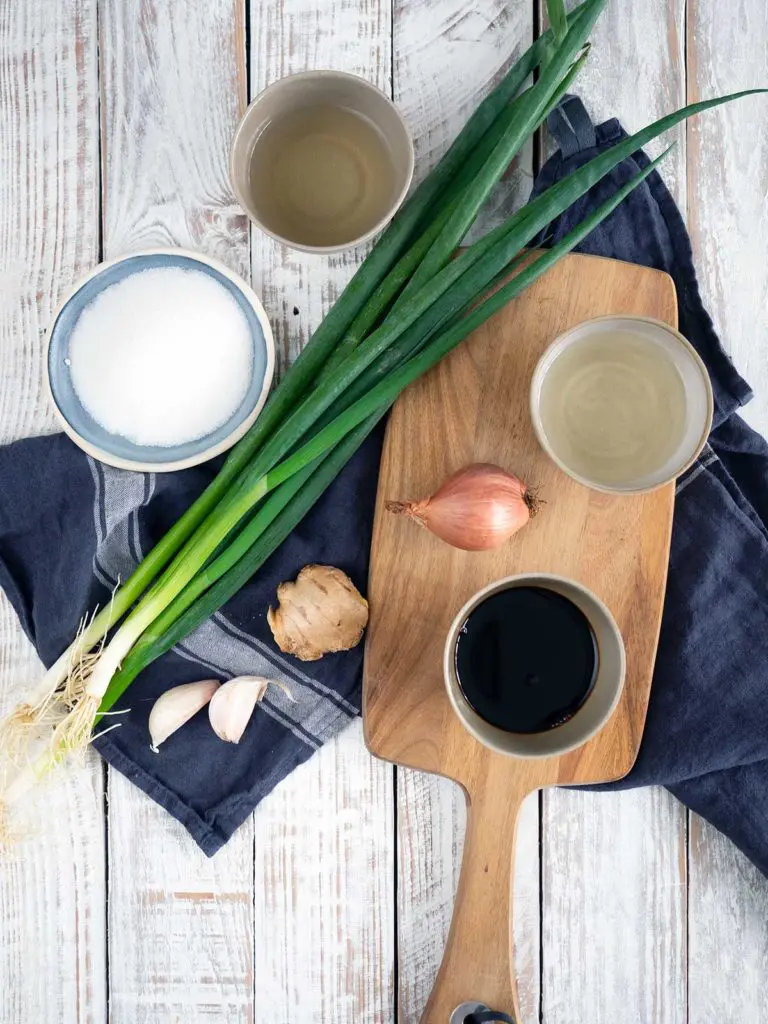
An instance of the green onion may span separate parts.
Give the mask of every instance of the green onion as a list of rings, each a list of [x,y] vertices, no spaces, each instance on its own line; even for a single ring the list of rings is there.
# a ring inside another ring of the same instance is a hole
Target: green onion
[[[306,474],[312,473],[319,460],[326,458],[336,467],[341,459],[347,460],[404,388],[433,366],[473,331],[543,274],[563,255],[572,249],[619,205],[626,195],[645,179],[667,154],[666,150],[553,247],[541,255],[465,317],[441,335],[420,354],[392,373],[315,436],[310,442],[265,477],[263,486],[268,490],[288,487],[292,479],[307,487]],[[272,496],[228,550],[199,573],[138,641],[122,668],[113,677],[102,702],[100,711],[109,710],[142,668],[166,651],[204,621],[234,595],[273,551],[256,542],[263,538],[272,516],[281,513],[286,504],[279,489]],[[205,592],[218,580],[219,584],[214,594]]]
[[[441,196],[466,165],[488,131],[544,57],[552,34],[547,32],[534,42],[515,63],[499,84],[477,108],[440,162],[409,198],[374,247],[296,360],[273,392],[253,427],[231,452],[216,478],[147,555],[133,573],[113,594],[110,604],[94,616],[72,644],[50,669],[31,700],[43,699],[52,685],[64,682],[71,661],[103,638],[111,626],[121,618],[219,502],[259,448],[298,400],[313,386],[337,344],[417,233],[423,233],[425,218],[438,216],[442,205]],[[570,15],[571,20],[578,18],[582,9],[595,0],[587,0]]]
[[[90,740],[96,715],[107,711],[144,666],[183,637],[233,595],[286,537],[402,391],[585,237],[659,163],[655,160],[553,247],[530,260],[524,247],[622,160],[684,118],[760,89],[693,104],[661,119],[589,161],[458,255],[454,252],[490,192],[527,139],[571,85],[588,55],[587,37],[606,0],[586,0],[567,17],[561,0],[548,0],[552,29],[531,46],[474,114],[441,161],[401,209],[267,403],[255,425],[230,454],[218,476],[115,593],[111,602],[77,638],[10,722],[20,729],[50,727],[46,763],[55,763]],[[120,623],[109,642],[92,650],[115,623]],[[538,81],[519,92],[538,67]]]
[[[481,173],[467,190],[461,205],[450,214],[446,224],[430,248],[406,289],[415,289],[443,267],[456,247],[463,239],[481,207],[515,155],[548,114],[552,103],[556,103],[572,82],[573,78],[582,65],[586,54],[581,53],[591,30],[604,5],[607,0],[587,0],[571,23],[562,45],[558,47],[537,82],[520,99],[517,114],[488,158]]]
[[[293,476],[273,492],[247,527],[248,537],[245,530],[221,559],[213,562],[195,578],[194,584],[183,591],[142,635],[109,685],[99,710],[100,714],[108,711],[143,668],[188,635],[239,591],[285,539],[320,497],[378,422],[380,415],[375,415],[351,432],[327,455]]]
[[[553,33],[555,42],[560,43],[563,39],[567,30],[567,17],[563,0],[547,0],[547,11],[548,17]]]

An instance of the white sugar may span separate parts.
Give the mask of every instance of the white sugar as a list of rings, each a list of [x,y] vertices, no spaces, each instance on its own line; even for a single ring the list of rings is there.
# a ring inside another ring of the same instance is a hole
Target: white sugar
[[[244,312],[229,291],[206,273],[178,268],[154,268],[132,274],[101,292],[84,310],[71,333],[69,348],[70,370],[75,391],[86,410],[106,430],[141,445],[167,447],[204,437],[226,422],[242,402],[250,385],[253,358],[250,328]]]

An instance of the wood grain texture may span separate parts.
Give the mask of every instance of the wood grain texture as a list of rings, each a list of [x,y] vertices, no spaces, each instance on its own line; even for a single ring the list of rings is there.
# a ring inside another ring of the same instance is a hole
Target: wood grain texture
[[[215,858],[208,858],[194,845],[185,829],[118,772],[109,772],[109,850],[110,1022],[117,1024],[153,1024],[157,1021],[212,1022],[254,1020],[254,925],[253,835],[250,823],[245,825]]]
[[[544,1021],[593,1020],[598,1024],[615,1019],[621,1024],[685,1020],[686,960],[678,935],[686,910],[685,869],[668,853],[685,843],[686,812],[669,795],[644,790],[625,792],[618,797],[584,797],[560,789],[544,792],[543,854],[550,881],[543,894],[544,948],[542,952]],[[685,0],[643,0],[630,4],[608,2],[591,36],[592,51],[575,87],[596,123],[617,116],[629,133],[685,103]],[[683,211],[686,203],[686,158],[685,129],[681,126],[647,147],[654,157],[674,139],[677,144],[659,169]],[[580,943],[577,960],[562,961],[587,935],[591,941]],[[651,952],[658,943],[669,960],[654,959]],[[639,848],[648,857],[644,863],[633,854]],[[635,970],[639,963],[648,972],[647,979]],[[647,843],[644,836],[654,836],[660,847]]]
[[[611,118],[618,118],[628,133],[632,133],[685,104],[685,40],[686,0],[637,0],[630,4],[609,0],[599,18],[590,37],[591,47],[589,57],[572,90],[582,98],[594,122],[598,124]],[[654,158],[674,141],[676,147],[666,158],[660,170],[679,205],[684,209],[686,200],[686,140],[685,125],[680,125],[648,144],[647,151]],[[545,0],[539,0],[542,24],[546,26]],[[556,148],[548,138],[545,146],[549,150]],[[568,0],[567,7],[576,6],[576,0]]]
[[[554,337],[581,320],[608,312],[646,315],[676,323],[676,302],[672,280],[658,272],[592,257],[570,256],[562,261],[403,394],[393,410],[387,429],[378,492],[368,596],[371,608],[364,678],[364,722],[369,748],[390,760],[443,774],[462,783],[471,807],[464,861],[448,946],[424,1019],[441,1022],[460,1001],[473,998],[510,1013],[514,993],[509,989],[509,880],[518,807],[528,792],[555,783],[605,781],[627,773],[639,747],[661,614],[670,538],[673,494],[671,485],[647,495],[614,497],[587,490],[564,475],[540,449],[527,414],[530,379],[539,356]],[[442,653],[449,626],[462,604],[487,583],[514,572],[555,572],[584,583],[608,605],[621,629],[627,653],[627,679],[616,713],[597,736],[568,756],[525,761],[492,753],[467,733],[451,710],[443,686]],[[547,508],[510,543],[488,552],[459,552],[383,509],[387,498],[431,494],[446,475],[475,460],[513,467],[524,479],[534,480],[547,500]],[[397,570],[407,561],[408,574]]]
[[[394,818],[392,768],[369,757],[363,747],[361,725],[357,721],[287,778],[256,812],[256,941],[255,995],[257,1024],[296,1024],[303,1021],[318,1021],[383,1024],[394,1020]]]
[[[359,728],[351,728],[323,748],[305,767],[285,781],[257,818],[256,1019],[294,1024],[297,1020],[387,1022],[394,1018],[394,821],[392,768],[373,761],[363,746]],[[329,67],[363,76],[389,94],[391,86],[391,13],[389,0],[253,0],[251,7],[251,92],[253,96],[278,77],[305,69]],[[354,272],[368,248],[331,256],[315,256],[292,251],[252,228],[252,282],[263,299],[274,330],[279,371],[291,363]],[[259,878],[275,880],[278,889],[260,888]]]
[[[79,0],[73,3],[53,0],[46,13],[36,4],[3,4],[0,8],[0,412],[0,443],[55,430],[56,422],[44,386],[42,337],[60,296],[98,258],[98,101],[95,0]]]
[[[690,839],[689,948],[689,1024],[709,1024],[712,1020],[730,1024],[764,1021],[768,1002],[768,888],[765,878],[733,845],[728,839],[696,815],[691,814]]]
[[[458,0],[441,0],[437,3],[394,0],[393,19],[393,95],[413,134],[416,158],[415,181],[422,179],[458,133],[478,104],[504,72],[531,43],[533,36],[533,8],[529,3],[511,3],[507,0],[478,0],[470,5]],[[473,235],[481,234],[519,207],[527,199],[532,180],[530,146],[526,146],[487,202],[473,230]]]
[[[228,182],[228,147],[246,97],[244,6],[236,0],[166,5],[152,0],[109,0],[103,6],[101,72],[103,127],[105,256],[154,245],[182,245],[221,258],[235,270],[247,274],[249,259],[246,219],[236,206]],[[110,1003],[112,1024],[182,1019],[189,1022],[253,1019],[253,827],[248,821],[211,863],[167,814],[115,772],[109,772],[109,855]]]
[[[400,1022],[414,1024],[420,1019],[432,989],[445,946],[457,887],[463,850],[466,819],[465,799],[459,788],[447,779],[401,768],[397,770],[398,889],[397,911],[400,984]],[[539,1006],[539,797],[533,793],[523,804],[518,818],[514,878],[513,938],[521,1022],[537,1019]]]
[[[768,234],[768,97],[755,95],[708,112],[688,124],[689,229],[703,297],[726,349],[731,353],[740,371],[762,398],[745,409],[745,418],[763,434],[768,433],[768,362],[765,355],[768,336],[768,274],[765,257]],[[688,96],[689,102],[743,89],[768,86],[768,6],[761,0],[741,0],[727,7],[712,0],[688,5]]]
[[[247,218],[236,204],[229,181],[228,160],[231,140],[246,99],[246,70],[244,8],[240,0],[213,0],[202,5],[189,0],[171,5],[155,0],[104,0],[102,19],[101,89],[102,103],[103,220],[105,256],[112,258],[128,251],[164,245],[193,247],[220,259],[247,278],[249,262]]]
[[[481,99],[533,37],[533,4],[511,4],[503,0],[478,0],[470,6],[458,0],[441,0],[440,4],[396,0],[393,6],[393,96],[411,128],[416,152],[416,180],[420,180],[436,162]],[[451,915],[464,834],[465,798],[459,788],[439,776],[398,772],[399,869],[398,874],[398,945],[401,1014],[407,1022],[418,1020],[424,1008],[441,959]],[[526,1020],[539,1011],[538,851],[538,800],[527,803],[518,828],[515,888],[518,895],[515,925],[519,994]],[[532,147],[528,145],[493,194],[472,235],[484,232],[525,201],[532,181]]]
[[[389,0],[251,0],[251,98],[281,76],[308,69],[331,68],[365,77],[389,95],[391,91],[391,13]],[[293,251],[252,227],[252,279],[254,288],[262,297],[274,330],[278,374],[291,364],[344,287],[368,250],[367,246],[331,256],[314,255]]]
[[[51,431],[56,426],[44,391],[42,335],[59,295],[98,258],[98,111],[96,5],[92,0],[55,0],[48,4],[0,4],[0,442]],[[42,785],[16,826],[25,838],[3,850],[0,867],[0,1019],[6,1024],[36,1021],[94,1024],[106,1018],[104,849],[102,768],[96,755],[90,755],[84,767],[74,766]],[[0,594],[0,716],[8,713],[43,670],[4,594]]]
[[[688,222],[702,294],[723,342],[755,392],[755,400],[744,410],[745,418],[764,434],[768,431],[768,267],[765,256],[768,240],[768,99],[756,96],[730,104],[688,124]],[[764,877],[718,832],[692,813],[690,823],[689,882],[689,1024],[706,1024],[713,1019],[728,1024],[764,1020],[768,1003],[768,886]],[[739,89],[768,85],[768,10],[762,0],[742,0],[726,9],[714,0],[688,4],[688,101]]]
[[[644,792],[640,801],[631,793],[586,793],[545,791],[543,821],[543,893],[544,919],[542,959],[544,1020],[549,1024],[569,1024],[588,1019],[603,1024],[616,1020],[624,1024],[686,1024],[686,885],[685,812],[667,792],[656,788]]]

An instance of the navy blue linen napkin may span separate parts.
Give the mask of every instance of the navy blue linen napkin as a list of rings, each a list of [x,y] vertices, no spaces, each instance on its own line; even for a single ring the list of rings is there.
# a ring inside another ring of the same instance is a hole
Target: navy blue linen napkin
[[[621,259],[667,271],[674,279],[678,295],[680,331],[694,344],[709,369],[715,396],[715,426],[698,461],[677,483],[668,583],[648,716],[638,759],[630,775],[608,789],[661,784],[726,834],[768,876],[768,490],[768,444],[735,413],[752,395],[722,348],[699,295],[689,239],[682,218],[659,174],[654,171],[580,247],[578,251]],[[578,97],[568,96],[551,116],[547,125],[561,148],[543,168],[533,188],[536,195],[627,135],[615,119],[595,127]],[[649,163],[644,153],[636,153],[544,232],[549,241],[555,242],[621,184]]]
[[[292,578],[308,563],[332,564],[344,570],[364,594],[365,590],[382,430],[373,433],[301,523],[238,595],[191,636],[142,672],[115,708],[131,709],[114,720],[121,724],[95,743],[102,756],[180,821],[208,856],[215,853],[275,785],[360,712],[362,647],[308,664],[279,652],[265,618],[279,583]],[[136,474],[102,465],[80,451],[64,434],[21,440],[0,449],[0,582],[46,667],[66,648],[86,611],[107,602],[118,579],[124,580],[141,558],[190,504],[216,472],[221,460],[175,474]],[[286,680],[295,703],[274,686],[258,706],[238,746],[217,739],[203,711],[167,740],[156,755],[150,748],[147,721],[154,699],[174,684],[209,678],[226,679],[245,673]]]
[[[768,604],[763,593],[768,565],[768,446],[734,414],[751,394],[724,353],[699,298],[689,241],[679,213],[657,173],[653,173],[582,246],[582,250],[664,269],[673,275],[678,291],[681,327],[708,364],[716,396],[716,426],[700,459],[678,483],[669,583],[647,726],[636,768],[619,786],[661,783],[729,835],[768,875],[768,673]],[[279,654],[264,618],[279,581],[292,578],[308,561],[339,565],[364,592],[381,440],[380,431],[363,447],[296,530],[241,593],[193,636],[143,672],[118,706],[131,707],[120,727],[96,742],[104,757],[183,823],[205,852],[212,855],[275,785],[360,710],[362,648],[305,665]],[[210,465],[174,475],[134,475],[97,464],[61,435],[21,441],[0,449],[0,581],[46,665],[67,645],[83,612],[101,602],[206,484],[216,468]],[[239,746],[219,742],[201,713],[153,754],[148,747],[147,717],[155,696],[175,683],[213,676],[224,678],[245,672],[286,678],[299,702],[293,706],[274,688],[254,715]],[[544,166],[534,189],[540,191],[625,135],[616,120],[595,128],[577,98],[569,96],[549,124],[562,149]],[[647,162],[637,153],[545,232],[556,239]]]

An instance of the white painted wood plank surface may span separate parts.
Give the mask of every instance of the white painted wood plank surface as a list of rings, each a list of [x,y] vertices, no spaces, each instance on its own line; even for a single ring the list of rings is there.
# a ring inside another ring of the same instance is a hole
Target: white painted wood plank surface
[[[702,294],[723,341],[754,390],[755,398],[745,411],[745,418],[764,434],[768,431],[768,233],[768,102],[764,96],[738,101],[692,122],[688,130],[689,225]],[[691,815],[689,867],[689,1024],[763,1022],[768,1012],[768,882],[725,837],[695,815]],[[727,7],[712,0],[689,4],[687,45],[689,102],[744,88],[768,85],[768,8],[762,0],[743,0]]]
[[[686,863],[684,809],[661,788],[635,793],[545,792],[543,822],[543,915],[542,962],[543,1020],[548,1024],[593,1021],[597,1024],[686,1024]]]
[[[415,144],[418,181],[437,161],[500,74],[533,40],[533,8],[526,4],[511,4],[504,0],[482,0],[471,5],[455,0],[433,3],[395,0],[393,15],[393,97],[409,124]],[[458,878],[466,817],[463,793],[450,781],[421,773],[398,770],[398,947],[401,1019],[407,1024],[418,1021],[430,992],[444,950]],[[521,816],[517,846],[515,934],[517,967],[522,1011],[528,1021],[538,1013],[539,993],[538,800],[528,801]],[[474,231],[482,233],[524,202],[531,186],[531,149],[528,145],[491,198]]]
[[[392,793],[392,767],[372,759],[363,746],[361,722],[356,722],[286,779],[256,811],[256,965],[255,969],[256,1021],[260,1024],[299,1024],[304,1021],[386,1024],[394,1019],[394,811]]]
[[[107,0],[102,7],[103,198],[105,256],[112,257],[127,251],[159,245],[181,245],[219,257],[241,274],[247,274],[249,259],[246,219],[234,202],[228,182],[228,148],[246,93],[244,7],[238,0],[167,5],[153,0]],[[175,821],[117,773],[110,771],[108,831],[109,853],[109,959],[110,1019],[113,1024],[150,1024],[160,1021],[253,1021],[253,828],[249,821],[214,860],[207,859]]]
[[[62,777],[46,798],[67,812],[54,831],[42,824],[0,866],[0,1022],[104,1021],[109,981],[112,1021],[377,1022],[395,1021],[394,954],[399,949],[401,1021],[417,1022],[436,971],[449,921],[463,834],[463,799],[449,782],[398,771],[396,814],[392,768],[369,759],[356,725],[288,779],[213,862],[198,854],[183,830],[115,773],[109,783],[109,980],[105,956],[104,826],[100,768],[95,761]],[[768,884],[722,836],[693,816],[690,829],[690,895],[686,906],[685,811],[659,791],[620,795],[548,793],[542,825],[544,917],[539,923],[538,801],[524,807],[517,879],[517,959],[525,1024],[539,1019],[539,926],[543,928],[542,1024],[592,1020],[597,1024],[761,1024],[768,1004]],[[192,245],[253,276],[274,322],[282,367],[294,357],[352,272],[357,256],[311,258],[287,251],[254,232],[249,256],[248,226],[230,194],[226,162],[232,130],[245,98],[245,17],[241,0],[166,5],[155,0],[101,2],[105,255],[161,243]],[[95,1],[0,4],[0,441],[56,428],[41,386],[41,332],[61,290],[98,259],[98,140]],[[416,135],[420,174],[432,164],[517,44],[530,37],[531,5],[503,0],[417,2],[378,0],[253,0],[251,7],[251,92],[284,74],[308,66],[333,66],[363,74],[394,93]],[[760,99],[712,113],[689,128],[663,173],[689,218],[703,292],[723,336],[758,395],[747,417],[768,430],[765,256],[768,131]],[[603,16],[579,89],[596,119],[618,115],[630,131],[684,101],[684,0],[612,1]],[[688,96],[694,99],[768,80],[768,18],[763,0],[688,3]],[[0,711],[37,676],[39,665],[3,597],[0,601]],[[518,169],[491,205],[487,225],[525,194],[528,184]]]
[[[256,813],[256,1020],[265,1024],[296,1024],[301,1020],[384,1024],[394,1019],[394,822],[393,768],[371,758],[364,746],[358,724],[330,742],[304,766],[291,775]],[[364,76],[389,94],[391,85],[391,16],[389,0],[253,0],[251,7],[251,91],[253,95],[281,76],[310,68],[329,67]],[[262,297],[274,329],[279,371],[291,363],[348,281],[366,250],[325,257],[294,252],[252,229],[252,282]]]
[[[56,429],[43,387],[43,332],[60,294],[98,258],[98,111],[96,6],[94,0],[53,0],[48,4],[0,4],[0,443]],[[25,816],[11,825],[27,835],[1,852],[0,861],[0,1018],[4,1024],[38,1021],[88,1024],[106,1019],[104,856],[102,767],[96,755],[89,755],[85,767],[71,767],[38,791]],[[4,595],[0,594],[0,715],[8,713],[43,670]]]
[[[764,435],[768,434],[768,271],[765,264],[768,245],[768,101],[764,95],[746,98],[712,111],[688,124],[689,228],[703,297],[723,342],[745,377],[752,385],[758,397],[744,411],[745,418]],[[768,87],[768,5],[762,0],[740,0],[732,5],[719,4],[714,0],[701,0],[688,6],[688,101],[760,86]]]
[[[762,1024],[768,1011],[768,884],[767,880],[728,839],[695,814],[691,814],[689,861],[689,1024],[709,1024],[714,1021],[730,1024]]]
[[[686,0],[635,0],[630,4],[609,0],[589,38],[592,44],[588,59],[572,90],[582,98],[595,124],[617,117],[628,133],[634,132],[685,104],[685,42]],[[674,141],[675,147],[659,170],[682,210],[686,204],[686,145],[685,128],[682,124],[648,145],[647,152],[654,158]],[[545,1],[539,0],[542,24],[546,26]],[[575,7],[575,0],[568,0],[567,7]]]
[[[624,1024],[683,1024],[686,1019],[685,925],[686,921],[685,810],[665,792],[644,790],[613,795],[547,790],[543,796],[542,1001],[544,1024],[591,1020],[603,1024],[614,1021]],[[629,133],[685,103],[684,30],[685,0],[640,0],[632,5],[609,3],[591,36],[592,50],[574,88],[596,123],[618,116]],[[679,143],[665,162],[661,173],[685,210],[685,133],[680,129],[648,149],[655,154],[676,137]]]

